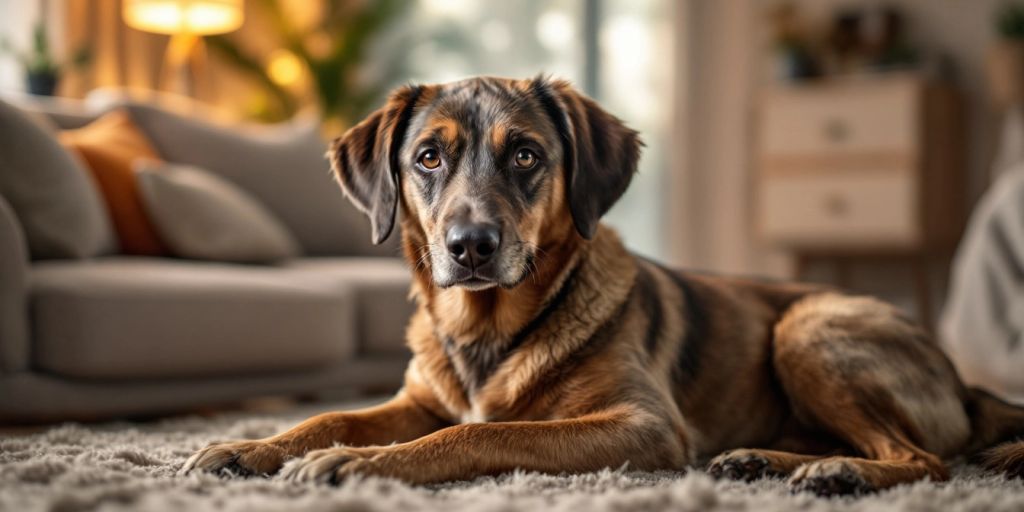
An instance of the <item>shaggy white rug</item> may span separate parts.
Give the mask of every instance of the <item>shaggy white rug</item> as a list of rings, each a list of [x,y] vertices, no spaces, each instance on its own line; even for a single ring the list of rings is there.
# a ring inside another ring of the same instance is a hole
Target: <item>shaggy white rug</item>
[[[412,487],[397,482],[377,479],[352,480],[338,487],[295,484],[274,479],[223,479],[209,475],[177,476],[177,470],[191,453],[212,440],[264,437],[285,428],[317,411],[308,408],[277,415],[229,414],[211,418],[183,418],[143,424],[63,425],[34,435],[0,437],[0,511],[173,510],[201,511],[214,510],[254,512],[269,510],[345,510],[366,511],[431,510],[454,512],[477,510],[517,511],[546,509],[587,512],[642,510],[698,511],[885,510],[1024,511],[1024,483],[980,474],[972,467],[958,467],[951,482],[939,484],[923,482],[856,499],[821,499],[805,494],[792,495],[780,480],[763,480],[750,484],[714,481],[701,471],[642,473],[622,469],[575,476],[555,476],[521,473],[428,487]]]

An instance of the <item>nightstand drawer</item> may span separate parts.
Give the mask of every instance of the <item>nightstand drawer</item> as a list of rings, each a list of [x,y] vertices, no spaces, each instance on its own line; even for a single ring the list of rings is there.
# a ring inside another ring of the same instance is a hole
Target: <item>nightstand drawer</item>
[[[842,173],[767,177],[762,183],[759,209],[761,233],[765,238],[781,244],[822,250],[853,247],[908,246],[918,243],[921,235],[917,220],[916,186],[912,175],[898,172],[868,171],[857,173]]]
[[[895,81],[864,86],[852,86],[846,85],[775,91],[766,97],[761,116],[762,155],[766,157],[841,155],[853,153],[876,154],[909,152],[917,147],[918,87],[914,82]]]

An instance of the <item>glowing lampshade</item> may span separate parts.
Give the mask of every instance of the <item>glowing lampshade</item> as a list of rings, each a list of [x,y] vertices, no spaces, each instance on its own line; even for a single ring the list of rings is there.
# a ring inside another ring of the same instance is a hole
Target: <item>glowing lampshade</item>
[[[166,34],[179,34],[208,35],[230,32],[240,27],[244,21],[243,0],[124,0],[122,14],[125,23],[134,28],[145,31]]]

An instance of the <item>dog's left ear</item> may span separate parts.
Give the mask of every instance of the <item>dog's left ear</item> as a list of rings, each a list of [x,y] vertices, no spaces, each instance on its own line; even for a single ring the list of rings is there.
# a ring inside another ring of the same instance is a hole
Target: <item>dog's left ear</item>
[[[386,240],[393,229],[399,195],[399,164],[398,157],[415,104],[422,91],[422,86],[405,86],[393,92],[386,104],[332,143],[328,153],[332,169],[343,190],[357,208],[366,214],[371,222],[373,244],[379,244]]]
[[[592,99],[575,90],[568,82],[538,78],[533,81],[532,88],[554,123],[562,141],[567,188],[567,198],[577,231],[588,240],[594,236],[600,219],[624,193],[636,171],[642,144],[636,131],[626,127],[622,121],[604,110]]]

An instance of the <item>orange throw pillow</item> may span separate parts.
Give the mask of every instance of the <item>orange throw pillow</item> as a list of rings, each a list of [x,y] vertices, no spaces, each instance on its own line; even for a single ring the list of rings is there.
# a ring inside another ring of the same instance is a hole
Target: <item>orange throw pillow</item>
[[[122,254],[163,256],[167,251],[145,210],[137,185],[132,163],[139,158],[159,160],[155,149],[134,123],[127,111],[115,109],[82,128],[62,131],[58,137],[63,145],[79,154],[86,162],[102,194],[119,240]]]

